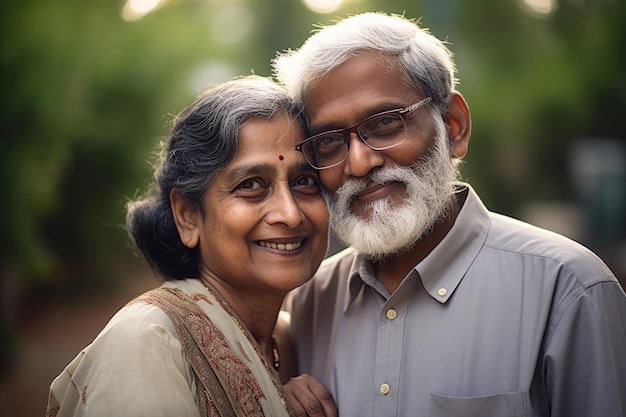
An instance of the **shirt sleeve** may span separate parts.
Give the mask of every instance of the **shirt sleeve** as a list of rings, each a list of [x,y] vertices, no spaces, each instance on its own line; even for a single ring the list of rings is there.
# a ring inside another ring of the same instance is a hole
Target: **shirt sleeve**
[[[148,304],[135,304],[120,311],[91,344],[78,355],[52,384],[50,392],[50,403],[59,403],[57,417],[76,416],[95,416],[157,417],[164,416],[199,417],[193,374],[182,347],[166,314],[156,307]],[[49,415],[54,415],[48,410]]]
[[[626,295],[617,282],[608,281],[595,284],[585,289],[564,307],[564,313],[554,325],[554,331],[545,351],[542,373],[545,378],[548,404],[543,404],[540,408],[549,407],[551,415],[575,417],[592,415],[601,416],[626,416]]]

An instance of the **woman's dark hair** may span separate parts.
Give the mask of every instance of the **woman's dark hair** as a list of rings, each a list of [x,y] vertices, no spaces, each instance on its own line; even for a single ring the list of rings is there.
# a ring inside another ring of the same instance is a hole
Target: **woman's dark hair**
[[[203,211],[202,201],[206,190],[220,170],[224,169],[233,159],[237,151],[239,130],[245,121],[252,117],[270,118],[281,113],[296,115],[297,111],[285,90],[269,79],[256,76],[247,76],[220,84],[203,93],[174,119],[170,135],[161,143],[159,158],[155,171],[155,183],[146,196],[127,204],[126,226],[130,235],[152,268],[166,279],[198,278],[198,248],[187,248],[181,241],[173,217],[169,194],[174,188],[190,206]]]

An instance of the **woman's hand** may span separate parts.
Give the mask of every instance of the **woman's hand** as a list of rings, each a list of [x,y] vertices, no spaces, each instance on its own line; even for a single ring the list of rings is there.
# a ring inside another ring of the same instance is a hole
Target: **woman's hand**
[[[329,391],[318,381],[313,377],[307,374],[303,374],[296,377],[292,377],[283,385],[288,398],[297,416],[306,417],[338,417],[338,412],[333,398]]]

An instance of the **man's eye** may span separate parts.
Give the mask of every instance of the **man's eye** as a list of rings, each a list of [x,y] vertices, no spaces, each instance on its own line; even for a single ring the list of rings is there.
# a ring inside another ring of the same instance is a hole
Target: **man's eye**
[[[327,135],[329,136],[324,136],[320,138],[317,142],[318,146],[328,146],[333,144],[338,141],[340,141],[343,139],[339,136],[335,135]]]
[[[375,136],[382,136],[394,133],[400,130],[404,127],[404,122],[400,115],[393,113],[389,113],[374,117],[363,124],[362,129]]]
[[[386,117],[382,117],[378,120],[378,124],[381,126],[386,126],[397,121],[397,118],[388,116],[384,116]]]
[[[336,152],[341,149],[344,145],[344,138],[340,135],[336,134],[334,135],[325,135],[314,141],[314,146],[317,152],[322,155],[327,155],[332,154]]]

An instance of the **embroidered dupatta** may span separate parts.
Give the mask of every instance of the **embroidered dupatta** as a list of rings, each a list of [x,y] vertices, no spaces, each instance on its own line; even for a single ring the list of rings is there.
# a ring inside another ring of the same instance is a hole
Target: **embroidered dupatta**
[[[194,293],[190,295],[177,288],[161,287],[143,294],[130,303],[145,302],[155,305],[165,312],[173,323],[181,343],[193,370],[201,417],[218,416],[222,417],[285,416],[295,415],[287,400],[278,376],[260,350],[258,344],[227,308],[210,293]],[[258,371],[261,366],[265,368],[266,375]],[[236,335],[235,322],[241,334]],[[211,311],[210,318],[206,311],[207,307]],[[204,303],[204,309],[197,303]],[[256,365],[256,375],[253,369]]]

